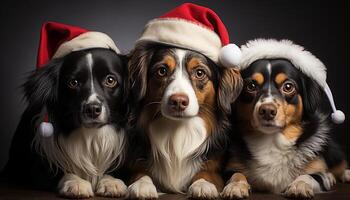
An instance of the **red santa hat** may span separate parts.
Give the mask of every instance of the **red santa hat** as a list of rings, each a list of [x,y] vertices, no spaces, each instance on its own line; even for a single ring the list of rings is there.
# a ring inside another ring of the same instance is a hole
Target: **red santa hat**
[[[48,22],[44,23],[41,29],[41,34],[38,53],[37,60],[37,69],[43,68],[51,59],[60,58],[74,51],[93,48],[103,48],[110,49],[116,52],[116,53],[120,53],[113,40],[107,35],[101,32],[89,31],[85,29],[77,27],[54,22]],[[53,134],[54,130],[52,125],[49,121],[49,116],[45,108],[43,110],[43,122],[41,122],[38,128],[39,134],[44,137],[49,137]]]
[[[242,58],[239,67],[242,70],[246,68],[255,61],[261,59],[270,59],[283,58],[288,60],[297,68],[303,73],[309,77],[315,80],[324,90],[328,98],[332,108],[333,112],[331,116],[333,122],[337,124],[343,123],[345,119],[345,114],[341,110],[337,110],[334,101],[331,91],[326,81],[326,68],[324,64],[317,58],[303,47],[299,45],[295,44],[289,40],[280,40],[280,41],[273,39],[257,39],[249,41],[241,47],[242,53]]]
[[[238,65],[241,57],[241,53],[239,47],[229,42],[229,35],[225,26],[217,14],[212,10],[208,8],[190,3],[185,3],[156,19],[152,20],[146,25],[142,34],[136,44],[147,42],[154,42],[188,49],[196,51],[206,56],[221,66],[228,67],[234,67]]]

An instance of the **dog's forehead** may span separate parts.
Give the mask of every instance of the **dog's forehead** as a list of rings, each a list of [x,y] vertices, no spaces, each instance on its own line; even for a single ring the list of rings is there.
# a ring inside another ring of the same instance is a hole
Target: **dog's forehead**
[[[245,79],[249,78],[250,79],[261,79],[265,80],[263,82],[267,80],[273,80],[278,81],[283,79],[284,80],[288,78],[289,79],[297,79],[299,75],[299,71],[292,63],[287,60],[283,59],[262,59],[254,62],[247,68],[242,71],[242,77]]]
[[[126,69],[121,58],[115,53],[111,51],[106,49],[97,48],[95,49],[89,49],[82,51],[73,52],[65,57],[63,64],[61,73],[82,73],[86,72],[87,73],[93,71],[93,72],[97,70],[100,71],[121,72]]]

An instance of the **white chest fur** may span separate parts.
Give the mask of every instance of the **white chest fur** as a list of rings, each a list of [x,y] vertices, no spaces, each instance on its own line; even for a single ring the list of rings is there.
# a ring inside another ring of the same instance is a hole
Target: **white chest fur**
[[[122,152],[125,141],[125,135],[123,131],[117,133],[114,127],[109,125],[106,125],[97,129],[80,128],[74,131],[67,137],[60,135],[55,142],[55,137],[48,138],[36,137],[35,144],[39,147],[41,151],[51,164],[58,166],[66,173],[73,173],[91,182],[94,187],[98,180],[109,169],[114,166],[117,167],[118,163],[121,159]]]
[[[300,175],[302,163],[298,156],[298,155],[294,146],[295,141],[287,140],[283,134],[279,133],[267,135],[267,134],[250,136],[245,137],[245,140],[252,155],[252,159],[248,165],[248,172],[247,177],[250,184],[256,189],[279,193],[287,187],[296,177]]]
[[[190,181],[194,174],[198,172],[201,166],[201,162],[200,158],[193,158],[192,156],[195,152],[200,154],[206,149],[205,142],[207,137],[207,133],[204,121],[199,117],[196,117],[179,121],[168,120],[164,118],[154,121],[150,126],[149,132],[153,155],[153,161],[151,171],[154,179],[165,189],[175,192],[185,192]]]

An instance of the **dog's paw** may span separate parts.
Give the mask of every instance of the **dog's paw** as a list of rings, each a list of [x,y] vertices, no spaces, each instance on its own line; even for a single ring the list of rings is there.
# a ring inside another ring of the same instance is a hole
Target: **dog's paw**
[[[341,181],[344,183],[350,183],[350,170],[348,169],[346,169],[343,173],[341,177]]]
[[[221,193],[221,197],[224,199],[241,199],[246,198],[249,196],[250,190],[250,186],[247,182],[243,181],[238,181],[240,182],[232,182],[225,186],[222,192]]]
[[[328,172],[327,171],[326,175],[328,179],[329,183],[329,189],[327,190],[329,190],[334,186],[336,185],[336,181],[337,182],[335,177],[332,173]]]
[[[313,189],[311,185],[302,180],[298,180],[293,182],[288,186],[283,194],[283,196],[290,198],[309,199],[313,198],[314,194],[314,193]]]
[[[152,179],[148,176],[143,176],[128,187],[128,198],[131,199],[157,199],[158,197],[157,189],[156,188],[152,181]]]
[[[200,179],[192,183],[188,190],[188,196],[195,199],[215,199],[219,197],[219,194],[215,185],[203,179]]]
[[[125,196],[127,192],[127,187],[122,180],[111,177],[113,176],[106,175],[102,177],[102,178],[98,183],[98,184],[96,188],[96,194],[100,196],[109,197],[116,197],[116,198]]]
[[[59,194],[65,197],[72,198],[88,198],[93,196],[94,194],[92,188],[91,183],[75,175],[71,174],[66,174],[60,181],[58,186],[59,192]]]

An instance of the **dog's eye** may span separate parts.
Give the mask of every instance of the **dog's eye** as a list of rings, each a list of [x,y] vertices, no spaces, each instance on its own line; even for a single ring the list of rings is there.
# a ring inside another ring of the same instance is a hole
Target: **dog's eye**
[[[289,81],[285,82],[282,86],[282,90],[285,94],[289,94],[289,95],[294,93],[295,91],[295,87],[293,83]]]
[[[198,69],[195,71],[195,75],[196,79],[201,80],[203,80],[206,76],[206,74],[204,70],[202,69]]]
[[[251,82],[246,85],[246,90],[249,92],[253,92],[257,90],[257,85],[253,82]]]
[[[105,80],[104,83],[105,86],[111,88],[115,87],[117,85],[117,81],[115,77],[111,75],[108,75]]]
[[[166,66],[162,66],[157,69],[157,74],[159,77],[163,77],[167,75],[168,70]]]
[[[76,89],[79,85],[79,81],[75,79],[72,79],[68,81],[68,87],[72,89]]]

